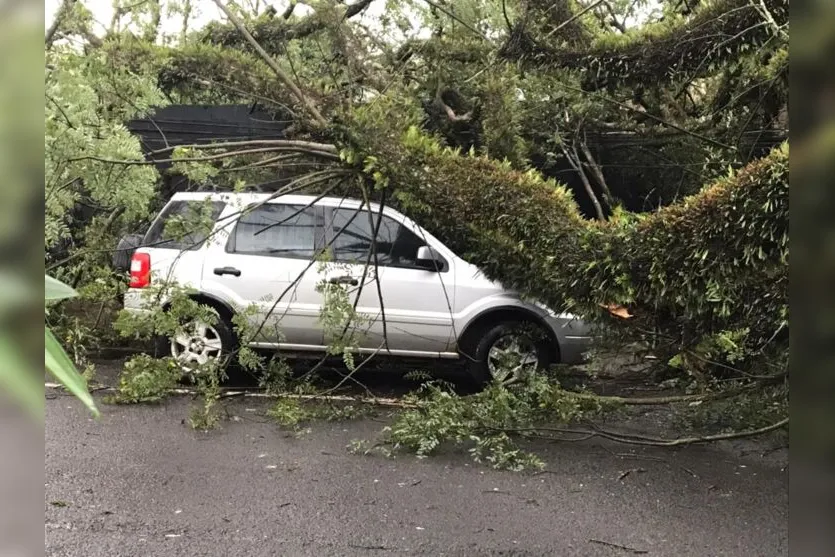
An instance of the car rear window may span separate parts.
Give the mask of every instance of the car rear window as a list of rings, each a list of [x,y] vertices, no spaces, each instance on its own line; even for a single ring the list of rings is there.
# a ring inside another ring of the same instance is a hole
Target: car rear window
[[[187,200],[171,202],[165,207],[146,234],[144,244],[149,247],[166,249],[189,250],[197,250],[205,243],[212,231],[217,220],[225,207],[225,203],[218,201]]]

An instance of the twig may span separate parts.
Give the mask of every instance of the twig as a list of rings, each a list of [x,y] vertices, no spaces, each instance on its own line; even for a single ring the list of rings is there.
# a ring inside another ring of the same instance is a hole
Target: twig
[[[760,13],[764,18],[769,25],[774,29],[775,33],[780,35],[784,38],[788,38],[788,34],[783,27],[777,24],[773,16],[766,5],[764,0],[759,0],[758,5],[756,3],[754,6]]]
[[[301,104],[302,104],[312,117],[316,125],[323,128],[327,126],[327,122],[319,111],[285,72],[278,65],[275,61],[254,38],[239,19],[220,0],[212,0],[250,44],[273,71],[282,83],[286,85]]]
[[[508,33],[512,33],[513,29],[513,26],[509,18],[507,11],[506,4],[506,0],[502,0],[502,11],[504,19],[505,22],[507,27]]]
[[[646,470],[642,468],[633,468],[635,469],[630,469],[625,471],[621,473],[617,480],[621,481],[623,480],[627,477],[634,472],[635,473],[641,473],[646,472]]]
[[[626,405],[662,405],[705,401],[732,397],[743,393],[753,389],[755,386],[747,386],[742,388],[724,391],[717,393],[712,393],[688,395],[677,395],[661,397],[630,397],[610,396],[581,393],[572,393],[572,395],[581,398],[598,400],[602,402],[607,402]]]
[[[630,552],[634,554],[646,554],[649,552],[646,550],[638,549],[618,544],[591,538],[593,539],[589,539],[589,543],[595,543],[619,549]]]

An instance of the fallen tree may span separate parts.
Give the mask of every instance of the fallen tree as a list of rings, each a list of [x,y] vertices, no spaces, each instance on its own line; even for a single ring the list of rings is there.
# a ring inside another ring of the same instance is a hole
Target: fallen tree
[[[472,156],[445,148],[413,127],[400,137],[393,131],[370,127],[358,142],[364,152],[347,154],[349,160],[356,159],[373,188],[391,187],[399,209],[418,221],[493,278],[556,309],[568,309],[589,317],[602,314],[600,306],[627,306],[634,318],[624,322],[625,326],[670,338],[673,346],[689,348],[718,335],[744,331],[737,339],[752,349],[766,344],[785,329],[788,314],[788,146],[780,147],[769,156],[705,188],[699,194],[647,216],[622,215],[603,223],[583,220],[569,191],[534,172],[523,173],[482,156]]]
[[[706,93],[694,101],[697,116],[676,114],[660,79],[648,84],[662,91],[646,108],[625,98],[583,91],[582,71],[544,67],[533,77],[503,62],[475,25],[465,41],[445,34],[407,42],[392,63],[375,74],[386,85],[360,95],[339,49],[312,55],[299,73],[291,57],[275,57],[247,29],[251,20],[230,18],[240,37],[237,49],[199,42],[164,48],[120,33],[90,42],[90,55],[67,54],[54,44],[56,63],[76,72],[55,72],[51,94],[84,102],[50,104],[48,109],[50,222],[57,228],[48,237],[55,242],[70,225],[78,226],[69,211],[82,201],[100,212],[72,247],[83,256],[49,263],[75,277],[104,304],[113,291],[99,287],[109,273],[99,265],[111,243],[105,232],[129,229],[133,216],[147,217],[147,198],[153,195],[154,172],[138,172],[151,164],[117,124],[104,127],[125,114],[144,113],[165,94],[173,102],[265,101],[294,117],[293,137],[271,143],[185,146],[159,153],[200,180],[208,177],[234,188],[252,168],[316,157],[316,176],[339,176],[341,193],[395,205],[497,281],[558,310],[570,310],[651,347],[662,360],[707,384],[717,376],[759,383],[787,377],[788,145],[752,162],[723,140],[727,130],[747,129],[755,112],[760,123],[774,119],[772,104],[760,115],[760,98],[749,98],[732,87],[735,110],[722,115],[722,127],[711,129],[701,113],[714,97]],[[664,163],[690,173],[704,186],[696,193],[648,213],[624,211],[608,186],[612,175],[601,155],[588,146],[586,131],[605,134],[613,122],[630,124],[629,133],[645,141],[674,130],[702,149],[685,165],[683,156]],[[551,168],[560,151],[586,179],[588,196],[609,205],[594,222],[581,213],[574,193],[536,168]],[[579,412],[596,402],[550,386],[556,411],[569,399]],[[504,424],[504,431],[525,427],[537,400],[522,392],[525,410]],[[594,48],[595,40],[579,30],[570,48]],[[508,391],[497,390],[485,403],[489,408],[508,399]],[[555,19],[546,34],[570,29]],[[110,184],[121,185],[125,198],[111,194]],[[632,74],[623,77],[621,91],[628,89]],[[298,184],[304,182],[310,166],[301,170]],[[378,54],[360,53],[368,63]],[[317,74],[318,82],[298,78]],[[411,416],[418,430],[421,416]]]

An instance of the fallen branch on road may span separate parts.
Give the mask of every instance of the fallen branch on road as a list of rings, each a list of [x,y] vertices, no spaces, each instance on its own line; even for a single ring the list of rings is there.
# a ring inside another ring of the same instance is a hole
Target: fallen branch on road
[[[757,429],[704,436],[687,437],[672,439],[658,438],[640,435],[607,431],[594,426],[587,430],[570,428],[557,428],[539,427],[508,429],[501,430],[507,433],[515,433],[527,436],[534,436],[545,439],[559,441],[574,441],[585,440],[595,437],[599,437],[621,443],[651,446],[670,447],[758,436],[787,426],[790,418],[786,418],[773,424]],[[572,439],[558,438],[551,435],[542,435],[538,432],[552,433],[559,435],[582,435],[582,439]]]
[[[347,402],[405,409],[416,409],[419,405],[392,398],[363,397],[346,395],[313,395],[291,394],[280,394],[235,390],[223,390],[219,397],[221,400],[235,397],[281,399],[293,399],[306,401],[335,402]],[[168,394],[185,395],[200,395],[199,390],[191,388],[178,388],[170,390]],[[94,392],[118,393],[118,389],[113,387],[97,387]],[[44,387],[52,389],[62,389],[62,384],[47,382]]]

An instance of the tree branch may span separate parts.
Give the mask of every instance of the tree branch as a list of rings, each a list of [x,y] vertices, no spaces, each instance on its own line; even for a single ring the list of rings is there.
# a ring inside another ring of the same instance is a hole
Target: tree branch
[[[306,152],[311,151],[327,153],[334,155],[338,154],[336,147],[331,144],[292,140],[249,140],[245,141],[235,141],[200,144],[194,144],[171,146],[149,152],[150,155],[160,154],[172,151],[178,148],[201,150],[212,149],[223,149],[243,147],[262,146],[269,146],[279,148],[284,148],[284,150],[297,150],[300,152]]]
[[[327,126],[327,122],[319,111],[285,72],[280,67],[274,60],[253,37],[238,18],[223,4],[221,0],[213,0],[216,5],[221,9],[230,21],[244,37],[273,71],[282,83],[287,86],[300,103],[309,113],[318,127],[323,128]]]
[[[613,197],[601,169],[593,157],[585,140],[580,141],[580,147],[593,173],[603,192],[604,199],[609,206],[613,208]]]
[[[602,207],[582,167],[581,162],[577,153],[576,148],[572,148],[574,152],[570,152],[560,140],[560,146],[563,153],[572,168],[577,172],[590,199],[594,207],[598,219],[604,222],[605,216]]]
[[[66,16],[72,9],[77,0],[64,0],[56,13],[52,24],[47,31],[45,37],[45,45],[47,50],[50,49],[60,26]]]
[[[293,23],[287,23],[294,10],[296,3],[290,3],[281,17],[257,22],[252,24],[252,35],[257,38],[265,48],[273,52],[279,52],[286,42],[303,38],[327,28],[328,20],[315,13],[300,19]],[[212,25],[207,28],[203,41],[226,46],[240,46],[239,35],[235,30],[219,25]],[[362,13],[374,0],[361,0],[345,7],[340,19],[344,21]]]
[[[569,428],[560,428],[538,427],[507,429],[500,430],[508,433],[533,434],[539,432],[576,435],[583,435],[582,441],[594,437],[599,437],[620,443],[648,446],[672,447],[757,436],[786,427],[789,423],[789,417],[772,424],[761,428],[713,435],[687,437],[671,439],[650,437],[641,435],[613,432],[594,427],[590,430]],[[548,439],[559,440],[549,436],[542,436]]]
[[[145,165],[153,165],[165,163],[190,162],[205,162],[219,160],[236,156],[285,151],[293,151],[312,155],[335,161],[340,160],[338,156],[331,153],[312,150],[304,150],[296,148],[290,148],[278,146],[239,150],[199,157],[168,158],[164,159],[140,160],[127,160],[113,159],[89,155],[67,159],[67,162],[75,162],[85,160],[90,160],[112,164],[119,164],[128,166]]]

